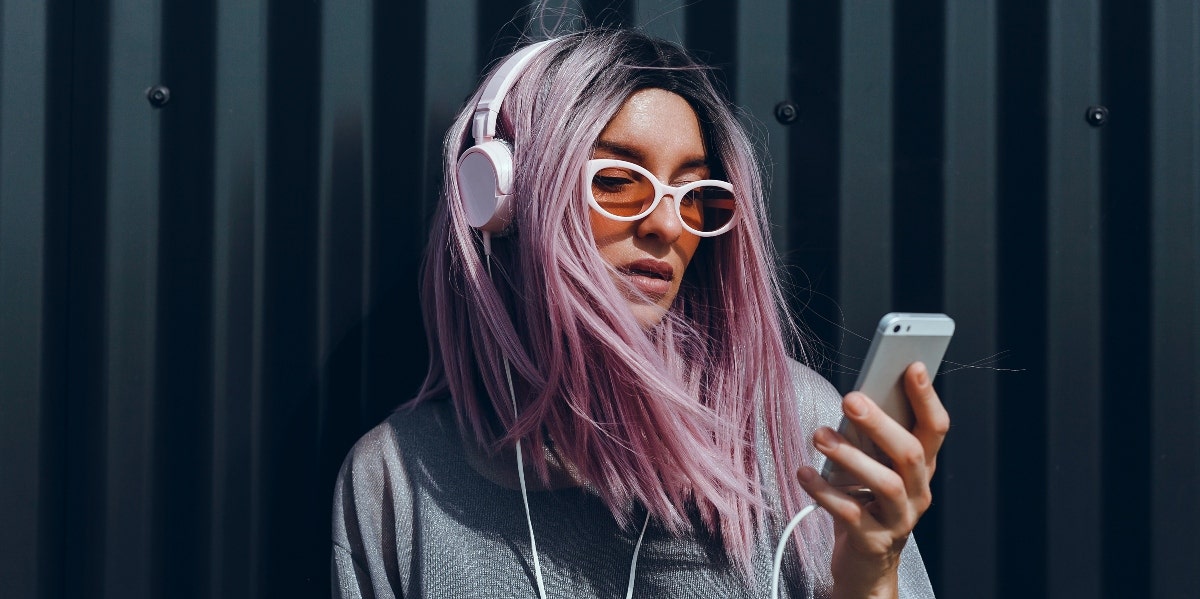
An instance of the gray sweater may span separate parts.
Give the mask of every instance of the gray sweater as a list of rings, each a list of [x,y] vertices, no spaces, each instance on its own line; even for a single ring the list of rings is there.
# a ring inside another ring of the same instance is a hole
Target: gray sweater
[[[437,597],[456,598],[537,597],[528,529],[512,454],[487,458],[462,441],[449,401],[435,401],[397,412],[362,437],[347,456],[336,483],[333,510],[333,593],[335,597]],[[621,529],[605,505],[591,491],[565,482],[542,487],[535,476],[527,475],[529,503],[547,597],[624,598],[631,560],[644,512],[635,514],[635,530]],[[727,598],[769,597],[774,549],[788,518],[771,518],[771,532],[759,544],[754,561],[754,575],[749,584],[723,556],[719,540],[702,533],[686,539],[671,535],[650,521],[637,562],[635,597]],[[817,423],[834,426],[840,414],[840,397],[831,385],[807,368],[797,367],[797,392],[819,394]],[[910,538],[902,556],[900,579],[902,597],[921,598],[934,596],[915,542]],[[789,542],[780,587],[780,597],[813,597],[801,575],[793,542]],[[775,492],[773,468],[764,463],[764,491]],[[829,518],[819,508],[808,518]],[[824,552],[832,551],[831,541],[823,538]]]

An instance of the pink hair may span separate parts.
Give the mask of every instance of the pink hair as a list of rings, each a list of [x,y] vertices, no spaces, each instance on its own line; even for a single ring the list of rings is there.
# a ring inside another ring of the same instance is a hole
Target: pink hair
[[[781,499],[782,522],[811,501],[795,481],[796,469],[815,460],[807,440],[814,426],[812,396],[795,392],[789,351],[803,352],[799,335],[787,312],[768,231],[762,174],[751,142],[705,68],[676,46],[627,30],[581,32],[560,38],[532,61],[503,102],[498,136],[510,141],[514,153],[516,209],[509,233],[492,241],[494,275],[489,277],[478,232],[468,225],[459,197],[455,166],[460,153],[471,144],[469,124],[475,101],[468,102],[448,131],[444,145],[444,196],[434,220],[423,271],[423,305],[431,358],[428,376],[414,403],[450,395],[461,426],[492,451],[524,439],[533,447],[548,447],[590,484],[623,526],[630,525],[630,508],[638,502],[674,533],[690,531],[689,509],[695,509],[709,533],[719,534],[728,557],[747,574],[756,543],[779,532],[763,530],[768,503],[759,466],[759,435],[766,435]],[[727,178],[739,192],[740,222],[730,233],[704,240],[687,271],[681,292],[665,319],[648,334],[630,312],[592,238],[580,173],[601,131],[632,92],[658,86],[689,100],[701,123],[715,178]],[[809,518],[796,534],[806,571],[826,583],[829,556],[809,548],[832,546],[828,521]],[[543,481],[550,471],[543,451],[526,452]],[[515,415],[505,376],[506,358],[518,383]]]

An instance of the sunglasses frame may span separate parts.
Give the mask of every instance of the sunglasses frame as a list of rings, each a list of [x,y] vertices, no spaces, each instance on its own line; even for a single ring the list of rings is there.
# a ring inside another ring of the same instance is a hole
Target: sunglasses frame
[[[612,159],[590,159],[585,164],[582,181],[589,205],[603,216],[615,221],[628,222],[640,220],[651,214],[659,205],[664,196],[669,195],[673,198],[676,216],[684,229],[693,234],[702,237],[713,237],[727,232],[733,228],[739,218],[740,210],[734,209],[732,216],[726,224],[714,231],[706,232],[692,228],[682,217],[680,208],[683,197],[694,188],[705,186],[717,187],[733,193],[736,206],[736,194],[731,183],[725,181],[708,179],[694,181],[678,187],[664,184],[652,173],[638,164],[622,160]],[[637,215],[623,216],[613,214],[604,209],[595,198],[592,189],[592,179],[600,170],[611,167],[625,168],[643,175],[653,185],[655,196],[647,209]]]

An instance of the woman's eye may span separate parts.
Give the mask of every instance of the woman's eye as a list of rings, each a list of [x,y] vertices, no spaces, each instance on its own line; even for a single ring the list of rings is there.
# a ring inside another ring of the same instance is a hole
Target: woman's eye
[[[681,200],[681,205],[686,206],[691,206],[699,202],[702,202],[705,198],[706,189],[702,187],[691,190],[685,194]]]
[[[616,191],[635,183],[631,178],[623,176],[613,176],[598,174],[593,179],[594,186],[605,191]]]

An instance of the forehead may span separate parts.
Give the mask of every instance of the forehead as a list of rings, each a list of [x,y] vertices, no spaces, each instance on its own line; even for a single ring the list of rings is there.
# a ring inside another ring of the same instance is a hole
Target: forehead
[[[679,95],[659,88],[649,88],[636,91],[628,97],[602,132],[597,143],[597,150],[609,150],[624,157],[645,161],[664,159],[689,161],[706,156],[699,121],[691,105]]]

